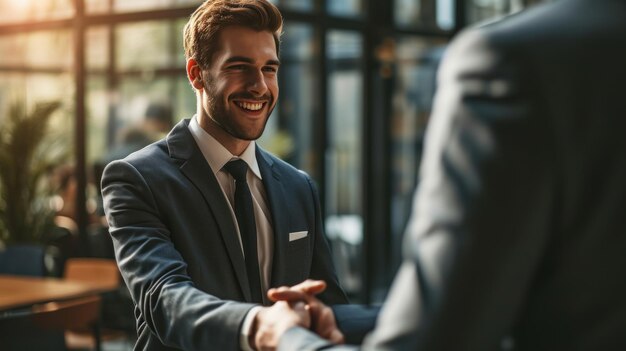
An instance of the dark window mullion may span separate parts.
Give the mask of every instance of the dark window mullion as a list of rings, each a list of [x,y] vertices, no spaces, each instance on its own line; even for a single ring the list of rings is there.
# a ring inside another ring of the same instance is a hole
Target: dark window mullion
[[[75,15],[73,31],[74,35],[74,48],[75,100],[75,162],[76,166],[75,170],[78,190],[76,196],[76,217],[83,253],[89,255],[89,249],[87,243],[87,233],[88,219],[86,207],[86,191],[87,187],[86,164],[86,136],[85,82],[86,78],[85,61],[85,33],[84,0],[75,0]]]

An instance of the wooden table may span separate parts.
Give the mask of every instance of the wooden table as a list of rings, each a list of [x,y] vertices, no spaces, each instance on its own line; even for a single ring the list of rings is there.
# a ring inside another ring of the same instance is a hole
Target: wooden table
[[[0,275],[0,311],[4,311],[16,308],[31,306],[35,304],[53,301],[58,301],[97,294],[114,290],[118,287],[107,283],[70,281],[62,279],[20,276],[4,275]]]

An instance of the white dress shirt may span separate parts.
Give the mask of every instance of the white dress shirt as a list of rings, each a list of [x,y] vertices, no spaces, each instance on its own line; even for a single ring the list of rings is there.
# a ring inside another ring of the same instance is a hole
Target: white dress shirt
[[[273,230],[267,198],[255,153],[256,145],[253,140],[240,156],[234,156],[212,136],[199,126],[196,115],[191,120],[188,127],[192,135],[215,176],[225,196],[228,200],[231,214],[233,221],[237,223],[234,207],[235,179],[223,168],[229,161],[236,159],[243,159],[248,164],[247,180],[253,200],[253,204],[257,234],[257,250],[259,262],[262,293],[264,304],[268,304],[269,302],[265,293],[269,288],[271,275],[273,252]],[[252,350],[248,344],[248,337],[250,326],[259,308],[253,308],[245,318],[240,337],[242,350]],[[243,254],[243,247],[238,225],[236,225],[237,234]]]
[[[270,281],[273,255],[273,228],[266,193],[257,161],[255,151],[256,145],[253,140],[240,156],[233,155],[213,137],[201,128],[194,116],[189,124],[189,129],[213,172],[225,196],[229,202],[229,206],[233,221],[237,223],[234,207],[235,179],[223,168],[230,160],[241,159],[245,161],[249,168],[247,175],[247,181],[252,196],[257,234],[257,250],[260,270],[261,286],[263,294],[268,290]],[[243,248],[238,225],[235,225],[241,248],[243,254]],[[263,295],[265,303],[267,298]]]

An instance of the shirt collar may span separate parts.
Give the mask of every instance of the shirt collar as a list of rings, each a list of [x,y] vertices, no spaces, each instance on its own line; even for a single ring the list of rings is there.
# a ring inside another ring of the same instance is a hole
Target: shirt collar
[[[194,115],[189,124],[188,127],[193,137],[200,149],[203,155],[211,168],[212,172],[216,175],[222,169],[225,164],[234,159],[241,159],[245,161],[252,172],[260,179],[262,179],[255,152],[256,146],[255,140],[254,142],[253,140],[239,157],[233,155],[211,135],[201,128],[197,121],[197,117]]]

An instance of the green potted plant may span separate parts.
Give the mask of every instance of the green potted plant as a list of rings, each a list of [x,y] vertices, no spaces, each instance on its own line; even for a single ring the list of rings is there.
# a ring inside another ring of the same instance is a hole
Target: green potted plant
[[[47,142],[49,119],[60,106],[60,102],[37,103],[32,112],[28,114],[23,103],[18,102],[11,106],[8,116],[0,122],[0,256],[0,270],[8,265],[17,266],[23,263],[16,262],[15,253],[9,254],[10,248],[15,247],[15,251],[24,251],[30,254],[40,250],[42,262],[46,236],[53,227],[54,210],[49,200],[53,190],[46,176],[48,171],[64,157],[63,150]],[[30,257],[22,264],[39,266],[39,258]],[[39,246],[42,248],[34,251],[31,245]]]

